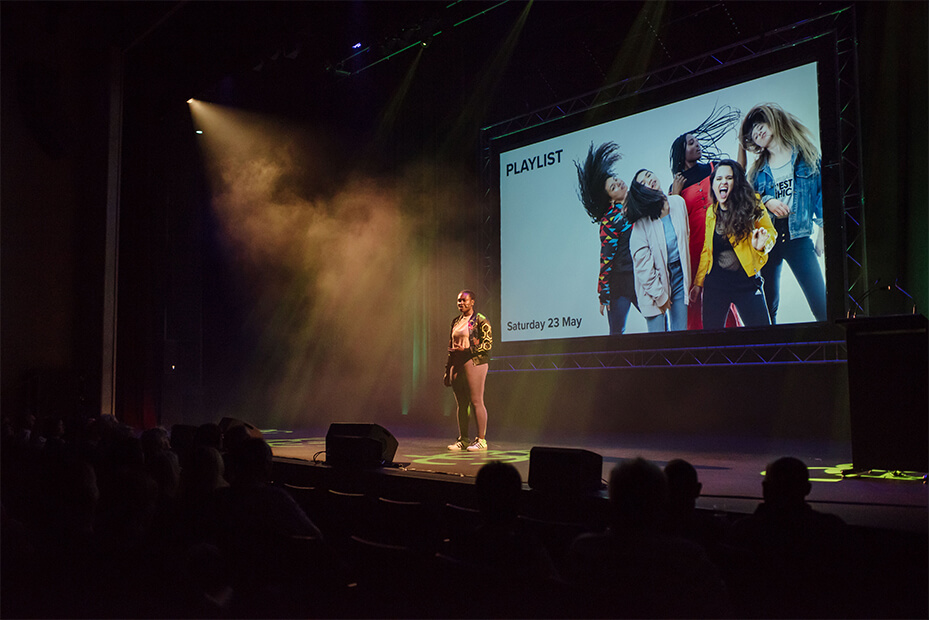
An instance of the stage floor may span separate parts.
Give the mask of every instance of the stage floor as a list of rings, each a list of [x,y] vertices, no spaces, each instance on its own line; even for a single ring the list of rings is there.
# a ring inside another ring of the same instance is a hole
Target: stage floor
[[[808,499],[817,510],[837,514],[852,525],[926,533],[928,528],[928,487],[924,473],[904,472],[902,476],[878,471],[852,476],[851,448],[847,443],[742,440],[713,438],[642,437],[548,438],[490,438],[488,452],[448,452],[449,437],[430,436],[422,431],[391,430],[398,443],[392,470],[397,475],[451,477],[460,482],[473,479],[481,465],[492,460],[510,461],[520,472],[525,484],[528,479],[531,447],[538,446],[587,449],[603,456],[603,480],[607,479],[610,471],[619,461],[640,456],[662,467],[673,458],[687,459],[697,470],[703,490],[698,507],[735,514],[752,512],[761,499],[761,484],[766,464],[782,456],[795,456],[808,465],[813,487]],[[276,458],[309,463],[325,461],[325,429],[284,430],[280,429],[262,429]]]

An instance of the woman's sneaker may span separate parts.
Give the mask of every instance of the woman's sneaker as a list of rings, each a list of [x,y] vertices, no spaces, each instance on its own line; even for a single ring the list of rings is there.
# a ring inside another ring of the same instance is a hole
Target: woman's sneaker
[[[452,444],[447,446],[447,449],[451,451],[464,451],[469,448],[462,440],[458,440]]]
[[[476,438],[473,443],[467,446],[467,451],[487,451],[487,443],[486,439]]]

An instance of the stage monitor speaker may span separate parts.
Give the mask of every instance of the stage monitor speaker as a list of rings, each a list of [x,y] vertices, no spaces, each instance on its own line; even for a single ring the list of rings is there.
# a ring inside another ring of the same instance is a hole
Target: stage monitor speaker
[[[227,417],[223,417],[219,424],[220,429],[224,436],[224,448],[225,446],[225,436],[233,429],[237,427],[244,427],[250,437],[257,438],[263,438],[262,432],[252,424],[238,419]]]
[[[352,423],[344,424],[332,423],[326,435],[326,463],[333,466],[377,467],[392,464],[398,445],[396,438],[385,428],[377,424]]]
[[[599,491],[602,487],[602,478],[603,456],[590,451],[581,449],[543,447],[533,447],[530,452],[529,485],[531,489],[554,493],[575,494],[587,494]]]

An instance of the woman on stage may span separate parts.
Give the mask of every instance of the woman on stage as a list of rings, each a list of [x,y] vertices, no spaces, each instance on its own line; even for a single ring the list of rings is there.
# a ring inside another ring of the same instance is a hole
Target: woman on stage
[[[749,183],[740,164],[732,160],[721,160],[716,167],[712,183],[714,203],[706,212],[705,242],[691,295],[693,299],[701,294],[703,288],[703,325],[708,328],[723,328],[731,304],[735,305],[744,324],[748,326],[770,325],[760,273],[776,240],[777,235],[767,211]]]
[[[748,178],[762,198],[765,207],[774,217],[778,239],[762,272],[765,294],[772,323],[776,323],[780,294],[780,280],[783,260],[788,263],[798,282],[815,320],[822,322],[827,320],[825,283],[818,259],[823,253],[823,218],[820,156],[808,129],[798,119],[775,104],[761,104],[752,108],[743,121],[740,132],[741,162],[745,161],[744,149],[759,155],[749,170]]]
[[[688,214],[690,235],[689,244],[689,254],[692,281],[695,276],[704,242],[705,215],[707,207],[712,203],[711,178],[714,168],[714,162],[724,157],[716,145],[730,131],[736,129],[740,119],[740,111],[724,106],[719,108],[715,106],[710,115],[695,128],[678,136],[672,143],[669,156],[671,171],[674,177],[669,194],[681,196],[685,201]],[[691,300],[688,309],[687,330],[702,329],[702,311],[701,298]],[[728,318],[727,326],[737,326],[735,311]]]
[[[630,240],[630,249],[633,262],[635,286],[640,311],[645,318],[648,332],[677,331],[686,329],[691,275],[688,245],[689,241],[688,219],[684,200],[679,196],[668,196],[661,191],[658,178],[650,171],[641,169],[634,177],[626,202],[627,218],[633,225]]]
[[[475,296],[472,291],[464,290],[458,294],[457,305],[461,314],[452,321],[446,368],[443,379],[444,385],[452,387],[456,401],[459,432],[457,441],[447,447],[450,451],[487,451],[486,431],[488,415],[484,402],[484,390],[492,342],[491,325],[484,316],[475,310]],[[473,410],[477,425],[477,437],[469,444],[469,409]]]
[[[607,311],[610,335],[624,334],[630,306],[637,304],[629,242],[632,226],[626,218],[623,203],[628,193],[627,185],[614,174],[612,167],[621,157],[616,143],[610,142],[601,145],[595,149],[592,142],[583,164],[575,162],[579,184],[579,198],[592,221],[599,224],[600,248],[600,265],[597,291],[600,303],[600,315]]]

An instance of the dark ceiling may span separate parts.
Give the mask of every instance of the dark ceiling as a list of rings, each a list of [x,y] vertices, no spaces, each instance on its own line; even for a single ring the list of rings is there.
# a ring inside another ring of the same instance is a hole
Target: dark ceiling
[[[346,99],[366,98],[375,106],[387,99],[402,82],[419,49],[418,45],[380,63],[391,51],[437,34],[422,51],[413,92],[442,106],[463,101],[489,71],[502,75],[485,109],[486,121],[499,120],[590,91],[623,77],[684,60],[788,24],[834,10],[842,4],[817,2],[583,2],[541,1],[530,3],[513,0],[506,2],[247,2],[113,3],[66,5],[62,12],[96,11],[116,45],[127,52],[130,70],[152,96],[175,100],[196,97],[292,115],[333,114],[344,108]],[[524,13],[525,19],[514,46],[505,44]],[[623,46],[643,52],[629,59],[617,56]],[[351,49],[354,43],[362,43],[361,51]]]

